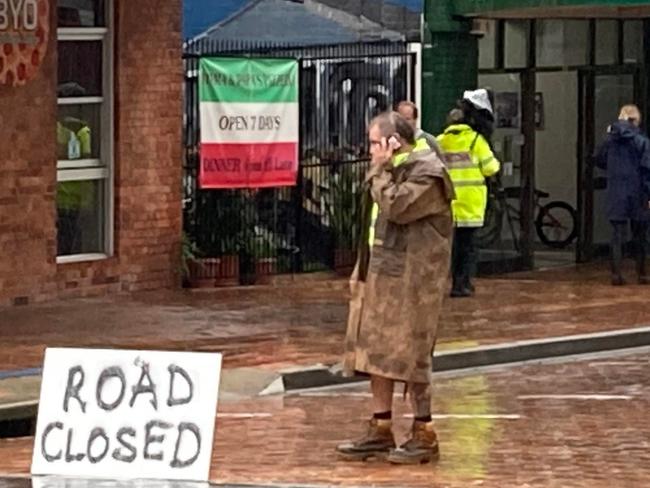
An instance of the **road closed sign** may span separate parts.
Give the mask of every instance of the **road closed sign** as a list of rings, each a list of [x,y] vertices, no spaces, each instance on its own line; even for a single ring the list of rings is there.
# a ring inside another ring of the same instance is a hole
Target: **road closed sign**
[[[72,349],[54,349],[46,350],[31,474],[113,479],[150,479],[207,481],[210,467],[222,359],[221,354],[145,351]]]

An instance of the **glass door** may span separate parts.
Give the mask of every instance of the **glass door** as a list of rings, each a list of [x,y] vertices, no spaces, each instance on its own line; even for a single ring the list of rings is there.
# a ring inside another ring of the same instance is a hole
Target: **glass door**
[[[531,75],[527,72],[512,72],[506,73],[479,75],[479,86],[492,89],[495,97],[494,107],[496,123],[492,143],[493,151],[502,164],[501,173],[489,182],[489,198],[484,227],[480,229],[477,236],[479,251],[479,271],[483,273],[500,273],[530,268],[532,264],[532,251],[530,239],[531,219],[530,200],[534,167],[531,167],[534,154],[529,151],[530,145],[534,145],[534,128],[531,135],[531,125],[534,127],[534,89],[530,89]]]
[[[605,195],[607,180],[605,173],[594,167],[594,156],[599,146],[606,138],[608,126],[617,120],[621,105],[633,103],[643,106],[640,99],[639,72],[637,68],[632,67],[624,70],[618,68],[607,70],[602,69],[581,71],[579,75],[579,109],[578,132],[579,136],[578,151],[579,171],[578,175],[579,237],[577,252],[577,261],[584,262],[607,255],[609,249],[610,227],[606,214]]]

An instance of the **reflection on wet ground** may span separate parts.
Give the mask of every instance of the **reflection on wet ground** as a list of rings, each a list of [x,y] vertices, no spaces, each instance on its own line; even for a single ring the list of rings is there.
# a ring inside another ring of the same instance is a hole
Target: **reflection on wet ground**
[[[48,346],[144,348],[224,352],[224,367],[260,367],[276,370],[282,368],[323,363],[334,364],[340,360],[347,314],[347,280],[329,282],[312,282],[280,288],[227,289],[208,292],[161,292],[112,297],[63,301],[36,306],[0,308],[0,370],[9,370],[41,366],[43,350]],[[578,268],[516,274],[496,279],[478,280],[476,298],[446,301],[439,329],[438,350],[612,330],[649,325],[650,286],[610,287],[607,266],[586,266]]]
[[[22,478],[0,478],[0,488],[268,488],[260,485],[218,485],[206,483],[183,481],[130,480],[111,480],[46,477]],[[285,488],[301,488],[297,486]]]
[[[636,488],[650,486],[650,424],[646,421],[650,407],[650,349],[634,353],[599,355],[578,361],[528,365],[435,378],[433,410],[441,445],[442,455],[439,464],[408,467],[386,465],[381,462],[347,463],[337,460],[333,448],[345,439],[357,436],[370,412],[369,397],[366,385],[303,392],[285,396],[240,400],[221,403],[212,463],[211,480],[221,483],[264,485],[286,484],[290,486],[419,487],[463,488],[477,486],[493,488],[540,487]],[[0,440],[0,473],[27,474],[31,458],[31,439]],[[404,441],[411,421],[408,408],[398,391],[395,396],[394,427],[398,443]]]
[[[33,478],[0,478],[0,487],[3,488],[210,488],[209,483],[201,483],[170,481],[138,480],[129,481],[76,479],[72,478],[48,477],[35,477]]]

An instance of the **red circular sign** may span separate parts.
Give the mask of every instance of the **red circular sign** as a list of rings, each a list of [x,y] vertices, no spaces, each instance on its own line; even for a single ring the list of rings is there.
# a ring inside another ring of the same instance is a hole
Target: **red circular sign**
[[[49,0],[0,0],[0,84],[15,86],[23,85],[36,74],[46,53],[50,29]]]

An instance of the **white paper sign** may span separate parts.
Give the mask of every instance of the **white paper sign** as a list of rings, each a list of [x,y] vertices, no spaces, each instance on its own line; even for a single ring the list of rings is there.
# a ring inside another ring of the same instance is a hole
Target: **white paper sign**
[[[31,482],[31,488],[212,488],[208,482],[198,482],[174,480],[154,480],[150,479],[126,480],[83,479],[53,476],[33,476]]]
[[[153,479],[124,480],[81,479],[55,476],[33,476],[31,482],[31,488],[210,488],[214,486],[206,482],[198,482],[174,480],[151,480]]]
[[[222,359],[221,354],[147,351],[68,349],[54,349],[46,350],[31,474],[113,479],[153,479],[206,481],[209,475]]]

